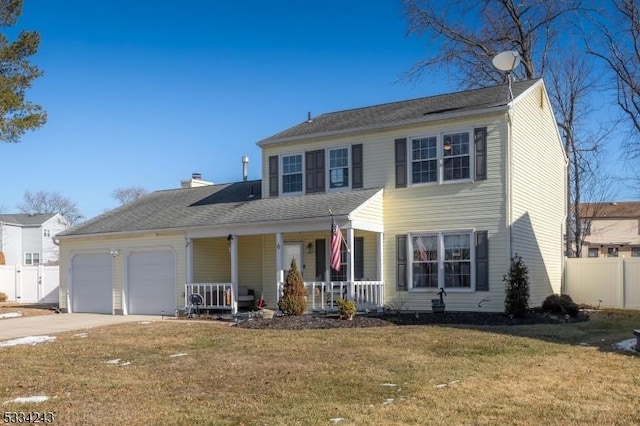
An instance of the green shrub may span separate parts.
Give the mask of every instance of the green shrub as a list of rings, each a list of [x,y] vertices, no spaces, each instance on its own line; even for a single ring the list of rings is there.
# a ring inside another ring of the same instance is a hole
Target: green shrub
[[[336,300],[338,307],[338,313],[341,319],[352,319],[356,312],[357,308],[355,302],[350,300],[345,300],[340,298]]]
[[[563,295],[552,294],[544,300],[542,305],[542,309],[547,312],[558,315],[566,314],[573,317],[577,316],[579,312],[579,308],[577,304],[573,302],[570,296],[565,294]]]
[[[503,277],[503,281],[506,282],[505,313],[516,317],[520,317],[524,315],[528,309],[529,294],[529,287],[528,270],[521,257],[516,254],[512,260],[509,273]]]
[[[1,292],[0,293],[0,302],[4,302],[7,301],[8,297],[5,293]]]
[[[278,307],[284,315],[300,315],[306,311],[307,305],[307,292],[304,286],[303,280],[297,266],[295,258],[293,258],[291,264],[290,269],[287,275],[283,290],[283,294],[278,303]]]

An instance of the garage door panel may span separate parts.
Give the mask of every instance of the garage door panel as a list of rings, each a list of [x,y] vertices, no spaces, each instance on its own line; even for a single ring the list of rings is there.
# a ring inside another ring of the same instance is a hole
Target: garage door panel
[[[72,260],[71,279],[71,286],[72,312],[100,313],[111,314],[113,311],[113,301],[112,256],[108,253],[99,253],[97,254],[78,254],[74,256]]]
[[[163,311],[168,314],[173,312],[176,307],[176,263],[174,251],[169,250],[161,251],[143,251],[130,253],[128,257],[128,270],[127,274],[128,282],[128,314],[159,314]]]

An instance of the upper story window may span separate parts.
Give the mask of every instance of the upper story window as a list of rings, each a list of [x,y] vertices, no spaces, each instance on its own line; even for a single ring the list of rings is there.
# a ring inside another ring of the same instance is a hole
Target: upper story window
[[[428,137],[422,138],[412,139],[412,183],[416,183],[437,182],[438,178],[437,155],[437,137]]]
[[[48,229],[44,229],[43,232],[43,234],[45,238],[49,238],[51,235],[50,230]]]
[[[40,264],[40,254],[38,253],[25,253],[24,264],[27,265],[31,265],[36,266]]]
[[[432,136],[412,138],[410,155],[411,165],[411,184],[430,183],[465,180],[471,179],[471,173],[472,155],[470,146],[471,134],[468,130],[463,132],[445,133],[438,136]]]
[[[298,193],[303,191],[303,169],[302,154],[295,154],[293,155],[288,155],[282,156],[282,194],[293,193]]]
[[[339,148],[337,149],[329,149],[329,188],[332,189],[349,187],[349,148]]]

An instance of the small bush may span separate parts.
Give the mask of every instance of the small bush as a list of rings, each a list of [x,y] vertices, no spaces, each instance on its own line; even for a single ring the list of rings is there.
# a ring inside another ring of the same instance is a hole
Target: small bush
[[[4,302],[7,301],[8,297],[5,293],[1,292],[0,293],[0,302]]]
[[[5,265],[5,256],[3,252],[4,251],[0,251],[0,265]]]
[[[529,291],[528,269],[522,260],[522,258],[516,254],[512,260],[509,273],[503,277],[503,281],[506,282],[505,313],[518,317],[522,317],[528,309]]]
[[[287,275],[283,290],[283,295],[278,303],[278,307],[284,315],[300,315],[306,311],[307,305],[307,292],[304,286],[303,280],[297,266],[295,258],[293,258],[291,264],[290,269]]]
[[[542,305],[542,309],[547,312],[554,314],[559,315],[567,314],[573,317],[577,316],[579,312],[579,308],[577,304],[573,302],[570,296],[565,294],[563,295],[552,294],[545,299]]]
[[[357,308],[355,302],[350,300],[345,300],[340,298],[336,300],[338,307],[338,312],[341,319],[351,319],[355,315]]]

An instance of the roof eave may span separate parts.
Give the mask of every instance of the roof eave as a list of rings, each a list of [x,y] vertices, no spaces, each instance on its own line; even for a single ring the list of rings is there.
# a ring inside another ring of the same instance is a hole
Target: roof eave
[[[485,115],[500,112],[505,112],[509,110],[511,103],[506,104],[479,110],[473,110],[450,113],[434,114],[414,119],[391,123],[384,123],[373,125],[326,132],[313,133],[306,135],[296,136],[274,139],[263,139],[256,144],[261,148],[267,146],[296,141],[300,141],[326,137],[354,134],[370,131],[384,129],[391,129],[444,120],[463,118],[476,115]]]

